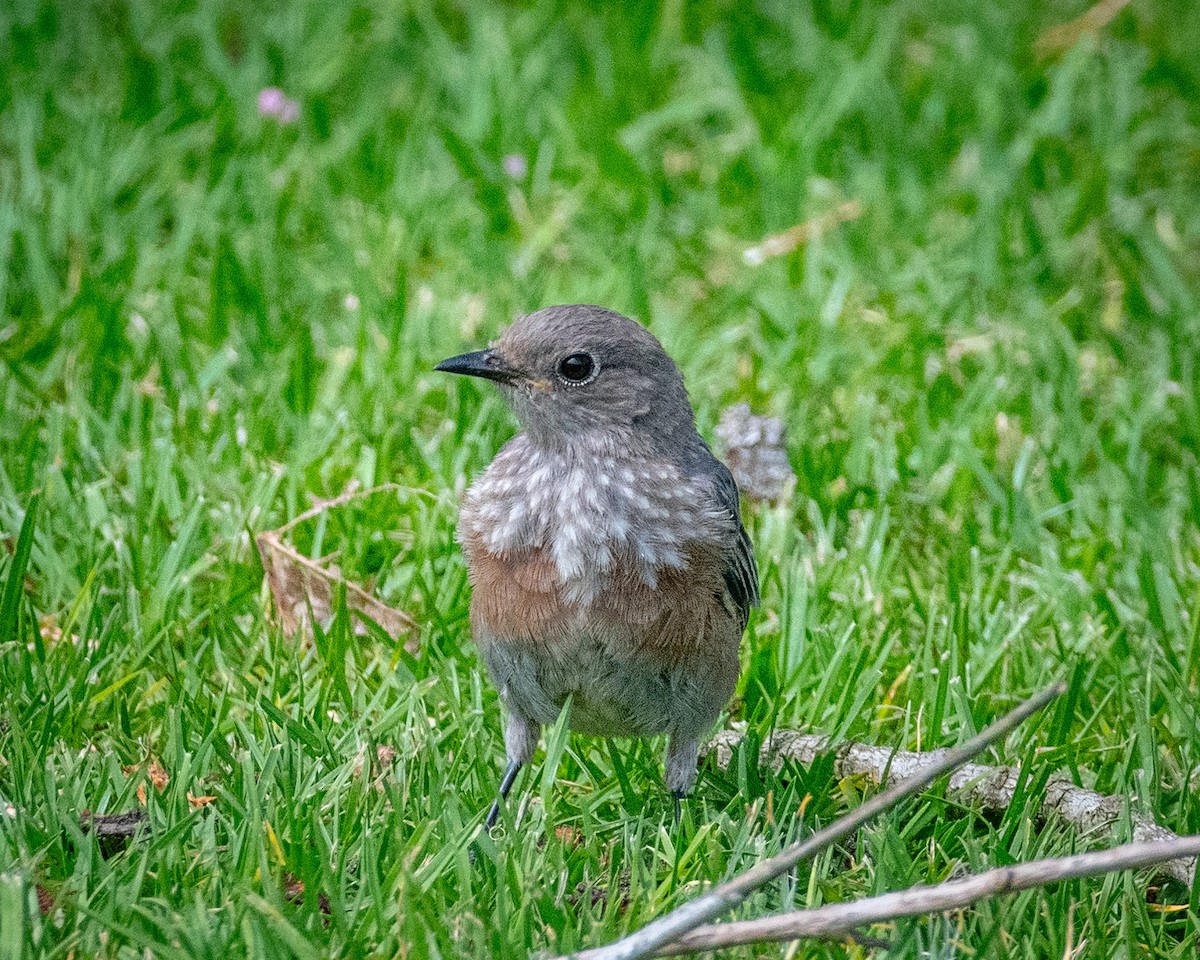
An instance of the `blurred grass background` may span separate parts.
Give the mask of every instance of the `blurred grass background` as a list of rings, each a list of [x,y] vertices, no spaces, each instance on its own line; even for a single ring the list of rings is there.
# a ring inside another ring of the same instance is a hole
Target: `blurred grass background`
[[[759,739],[780,725],[912,748],[954,744],[1054,676],[1070,680],[1070,695],[993,758],[1120,795],[1180,833],[1200,831],[1200,469],[1200,59],[1200,11],[1192,0],[1134,1],[1099,28],[1049,32],[1086,12],[1085,3],[897,2],[437,3],[11,2],[0,16],[0,571],[7,589],[0,630],[0,957],[521,956],[609,940],[855,803],[862,784],[832,782],[830,769],[704,771],[680,831],[660,787],[658,747],[548,736],[550,759],[523,776],[520,828],[510,819],[473,870],[465,852],[503,763],[499,710],[469,641],[465,572],[453,538],[457,496],[514,428],[494,394],[429,372],[441,357],[481,344],[515,314],[555,302],[598,302],[645,320],[682,365],[707,436],[724,404],[743,400],[787,421],[797,486],[785,503],[747,510],[765,586],[731,717]],[[1060,886],[883,931],[894,956],[1195,956],[1196,893],[1121,876]],[[988,820],[935,790],[750,902],[742,914],[851,898],[982,866],[1108,842],[1036,821],[1037,780],[1025,801]],[[418,656],[382,634],[356,638],[344,614],[306,645],[272,627],[253,538],[353,483],[407,486],[330,511],[297,529],[294,540],[422,623]],[[78,815],[138,808],[141,785],[153,834],[106,861]],[[862,215],[818,231],[794,252],[751,266],[742,253],[767,235],[825,217],[850,200]],[[299,104],[292,123],[259,113],[259,92],[275,86]],[[859,946],[806,945],[736,955],[866,956]],[[146,789],[151,759],[170,782]]]

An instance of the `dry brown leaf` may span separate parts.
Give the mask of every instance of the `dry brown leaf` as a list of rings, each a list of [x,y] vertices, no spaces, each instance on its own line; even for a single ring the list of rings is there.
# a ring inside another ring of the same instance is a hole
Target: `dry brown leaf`
[[[381,744],[376,746],[376,765],[373,772],[375,777],[373,785],[378,789],[383,789],[385,777],[392,767],[398,752],[395,747],[385,744]],[[352,775],[356,778],[361,777],[365,772],[372,773],[367,768],[367,755],[365,747],[361,747],[355,757],[352,768]]]
[[[1052,57],[1066,52],[1076,45],[1083,36],[1095,34],[1110,22],[1129,4],[1130,0],[1101,0],[1081,15],[1071,20],[1047,29],[1035,40],[1034,49],[1039,57]]]
[[[844,202],[834,209],[818,215],[807,221],[765,238],[758,244],[745,250],[743,254],[743,260],[748,266],[759,266],[769,258],[790,253],[812,238],[841,223],[857,219],[864,212],[861,203],[855,199]]]
[[[573,907],[587,902],[594,908],[599,907],[607,911],[610,905],[610,892],[608,888],[581,881],[577,885],[573,893],[568,896],[567,900]],[[631,880],[629,870],[624,870],[617,880],[616,896],[611,899],[619,913],[625,913],[630,903],[629,893]]]
[[[147,776],[151,784],[160,792],[168,785],[170,779],[167,772],[156,759],[152,758],[146,769]]]
[[[293,903],[302,902],[305,890],[305,886],[303,882],[295,878],[293,874],[289,873],[284,876],[284,898]]]
[[[55,900],[54,896],[47,888],[40,884],[35,884],[35,890],[39,911],[44,916],[49,915],[54,905]]]
[[[151,758],[144,769],[136,765],[127,765],[122,767],[122,771],[128,776],[132,776],[140,772],[144,772],[146,777],[159,793],[168,785],[170,779],[167,772],[155,758]],[[144,781],[138,784],[136,795],[141,806],[145,807],[147,803],[147,793]]]
[[[160,398],[164,396],[164,392],[161,382],[161,372],[158,362],[154,361],[143,378],[135,382],[134,388],[141,396],[153,398]]]
[[[696,170],[698,165],[694,152],[683,150],[666,150],[662,157],[662,167],[665,174],[674,177]]]
[[[583,831],[579,828],[571,825],[562,825],[555,827],[554,833],[559,843],[570,848],[574,848],[580,846],[584,841]]]
[[[39,619],[39,635],[44,645],[48,647],[61,641],[63,637],[63,632],[54,615],[48,614]],[[69,639],[73,645],[78,645],[80,641],[79,634],[72,633]],[[94,649],[93,642],[89,642],[89,650]]]
[[[213,802],[218,798],[214,795],[209,795],[195,796],[189,791],[187,794],[187,800],[192,807],[197,809],[202,808]]]
[[[277,531],[266,531],[255,537],[280,627],[288,637],[309,632],[309,612],[323,626],[327,626],[333,617],[333,599],[337,587],[345,586],[347,607],[355,614],[355,635],[365,636],[368,632],[363,616],[374,621],[394,639],[407,635],[406,650],[415,655],[417,651],[416,623],[408,614],[383,604],[360,587],[348,581],[338,573],[301,554],[282,541]]]
[[[284,877],[284,896],[290,903],[297,904],[303,903],[306,888],[304,883],[289,872]],[[322,914],[329,914],[331,909],[329,899],[323,891],[318,891],[318,908]]]
[[[40,618],[39,625],[39,633],[42,640],[47,646],[57,642],[62,638],[62,631],[54,616],[49,614]]]

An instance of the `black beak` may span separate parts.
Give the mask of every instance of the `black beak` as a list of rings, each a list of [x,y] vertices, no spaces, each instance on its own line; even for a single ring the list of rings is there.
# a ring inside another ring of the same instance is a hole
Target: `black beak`
[[[449,358],[438,364],[434,369],[437,371],[483,378],[506,384],[515,382],[520,376],[518,372],[505,364],[498,354],[489,349],[467,353]]]

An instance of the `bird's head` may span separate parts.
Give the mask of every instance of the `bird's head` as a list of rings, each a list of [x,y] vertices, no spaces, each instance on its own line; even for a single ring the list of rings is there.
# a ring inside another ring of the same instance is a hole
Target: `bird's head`
[[[571,447],[581,443],[600,446],[689,444],[695,433],[694,419],[681,374],[658,340],[642,325],[616,312],[590,305],[552,306],[518,318],[488,349],[449,358],[437,366],[436,370],[485,378],[497,382],[528,435],[542,447]]]

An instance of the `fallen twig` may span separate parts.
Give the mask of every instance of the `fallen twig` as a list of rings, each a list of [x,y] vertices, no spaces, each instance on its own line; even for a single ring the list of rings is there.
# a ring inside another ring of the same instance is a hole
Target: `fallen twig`
[[[149,817],[144,811],[138,810],[112,814],[97,814],[85,809],[80,816],[80,827],[84,833],[91,832],[95,834],[103,857],[107,859],[124,849],[130,840],[138,837],[149,831]]]
[[[84,811],[80,818],[80,824],[83,831],[93,830],[98,837],[113,837],[127,839],[136,835],[148,822],[148,815],[143,811],[136,810],[127,812],[112,814],[95,814],[90,811]]]
[[[758,919],[706,925],[696,928],[659,951],[658,955],[676,955],[757,943],[787,941],[805,938],[831,939],[853,933],[857,928],[890,920],[963,908],[983,899],[1043,886],[1054,882],[1155,865],[1200,854],[1200,835],[1147,842],[1134,842],[1106,850],[1032,861],[1007,867],[995,868],[932,885],[924,885],[849,902],[829,904],[809,910],[793,911]],[[586,951],[580,958],[599,955]]]
[[[865,776],[874,782],[900,783],[940,762],[945,751],[911,752],[854,742],[833,745],[827,737],[779,730],[763,746],[759,761],[777,768],[787,759],[809,766],[821,755],[835,752],[834,778]],[[1069,779],[1054,775],[1046,784],[1038,813],[1043,817],[1056,816],[1084,835],[1103,833],[1122,820],[1127,801],[1124,797],[1106,795],[1076,785]],[[962,802],[978,804],[983,810],[1002,811],[1012,802],[1020,782],[1020,771],[1013,767],[967,763],[950,776],[949,787]],[[1178,836],[1146,816],[1131,814],[1132,840],[1144,842],[1177,840]],[[1189,886],[1196,872],[1196,859],[1184,858],[1160,863],[1159,872]],[[716,755],[717,766],[727,766],[741,735],[725,730],[711,741],[707,750]]]
[[[1130,0],[1100,0],[1081,15],[1071,20],[1047,29],[1035,41],[1034,48],[1038,56],[1045,58],[1061,54],[1072,48],[1083,36],[1096,33],[1110,22],[1129,4]]]
[[[830,825],[710,891],[688,902],[615,943],[574,955],[589,960],[630,960],[651,955],[660,948],[739,904],[756,889],[852,833],[875,816],[928,785],[942,775],[962,765],[996,741],[1001,739],[1065,690],[1064,684],[1057,684],[1037,694],[960,746],[945,750],[935,762],[926,765],[906,781],[894,783]]]
[[[740,492],[743,496],[756,501],[777,501],[796,478],[787,455],[784,421],[778,418],[753,414],[748,404],[740,403],[724,408],[715,432],[721,446],[721,457],[733,474]]]
[[[356,481],[351,481],[342,493],[329,499],[316,499],[312,507],[296,516],[278,528],[273,532],[279,535],[306,521],[315,517],[328,510],[343,506],[357,499],[362,499],[383,492],[400,492],[423,496],[437,501],[437,495],[425,490],[395,483],[385,483],[361,490]]]
[[[859,200],[848,200],[833,209],[820,214],[805,222],[764,238],[756,245],[746,249],[742,254],[745,264],[752,266],[761,265],[769,258],[790,253],[813,237],[840,223],[854,220],[861,216],[863,209]]]

